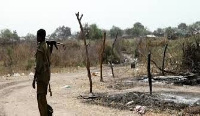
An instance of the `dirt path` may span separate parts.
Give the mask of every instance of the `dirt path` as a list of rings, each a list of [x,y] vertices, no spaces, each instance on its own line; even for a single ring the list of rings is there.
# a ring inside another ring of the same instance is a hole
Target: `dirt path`
[[[126,110],[121,110],[105,107],[98,105],[87,104],[82,102],[82,99],[78,99],[78,96],[88,94],[89,90],[89,85],[85,67],[77,70],[65,71],[65,73],[52,74],[51,79],[51,83],[53,95],[54,96],[50,97],[48,92],[47,99],[49,104],[53,107],[54,111],[54,116],[115,116],[135,116],[133,115],[139,116],[135,112]],[[28,76],[18,77],[12,77],[0,78],[0,116],[39,116],[39,112],[37,107],[36,92],[31,86],[32,80],[33,79]],[[113,79],[109,67],[104,67],[103,71],[104,79],[104,83],[99,83],[99,73],[94,72],[98,72],[98,68],[92,68],[93,89],[94,93],[107,93],[111,94],[133,92],[133,91],[140,92],[148,92],[149,88],[147,83],[135,83],[129,88],[120,90],[108,88],[108,85],[116,84],[117,81],[119,87],[120,78],[133,78],[133,74],[134,70],[129,68],[125,66],[126,67],[115,67],[115,73],[117,77]],[[199,86],[177,86],[161,84],[153,84],[153,91],[158,93],[185,94],[191,95],[188,98],[195,97],[199,97],[200,95]],[[168,114],[157,113],[149,111],[144,115],[151,116],[159,116],[172,115],[167,113]]]
[[[53,97],[49,97],[49,94],[47,95],[48,103],[53,107],[54,111],[54,116],[94,116],[92,115],[99,116],[105,115],[107,116],[134,115],[133,112],[127,111],[122,111],[115,109],[113,109],[106,107],[95,105],[91,105],[83,103],[82,103],[80,99],[77,99],[77,96],[82,95],[80,94],[88,93],[89,88],[88,87],[88,80],[86,76],[86,70],[83,70],[83,69],[76,72],[57,74],[52,74],[51,80],[51,84],[53,93]],[[26,76],[24,77],[15,77],[15,79],[5,80],[1,80],[0,83],[0,116],[39,116],[39,113],[37,107],[36,95],[36,91],[31,87],[32,80],[30,77]],[[96,92],[107,91],[107,89],[104,85],[104,83],[99,83],[99,77],[97,76],[98,77],[93,77],[94,85],[94,91]],[[95,68],[94,70],[91,72],[95,72]]]

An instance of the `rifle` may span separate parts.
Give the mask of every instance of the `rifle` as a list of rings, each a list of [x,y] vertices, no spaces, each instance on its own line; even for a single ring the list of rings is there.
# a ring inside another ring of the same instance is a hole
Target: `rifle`
[[[46,41],[47,44],[50,48],[50,52],[52,55],[53,47],[54,45],[55,47],[58,51],[58,45],[63,45],[63,43],[57,42],[52,40],[50,41]],[[52,93],[50,83],[49,84],[49,88],[50,96],[52,96]]]
[[[53,46],[55,46],[56,49],[58,49],[58,45],[63,45],[63,43],[57,42],[53,40],[49,41],[46,41],[47,44],[50,48],[50,52],[51,54],[53,50]]]

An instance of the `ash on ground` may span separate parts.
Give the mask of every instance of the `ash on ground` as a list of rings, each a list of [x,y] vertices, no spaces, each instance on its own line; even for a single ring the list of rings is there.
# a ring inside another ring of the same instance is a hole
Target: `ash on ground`
[[[183,92],[167,91],[161,91],[155,92],[154,91],[152,95],[148,94],[150,93],[142,92],[133,91],[135,92],[126,91],[128,92],[123,92],[115,94],[107,93],[102,93],[96,94],[96,98],[94,99],[88,99],[83,101],[86,103],[100,105],[108,107],[116,108],[122,110],[129,110],[133,109],[138,105],[147,107],[147,110],[154,111],[160,111],[177,112],[189,112],[189,114],[192,114],[190,109],[195,109],[194,114],[200,114],[200,94],[198,93]],[[153,88],[156,87],[166,87],[166,85],[172,86],[181,85],[195,86],[199,86],[200,82],[199,80],[200,80],[199,76],[194,76],[188,75],[190,76],[158,76],[153,78]],[[136,87],[143,86],[148,87],[148,81],[147,77],[143,76],[145,77],[131,78],[126,78],[117,80],[114,82],[110,83],[107,87],[110,89],[119,90],[123,90],[130,89]]]
[[[174,101],[164,100],[163,98],[164,96],[157,94],[150,95],[149,93],[131,92],[123,94],[106,95],[108,94],[98,94],[98,97],[94,99],[87,100],[84,102],[88,103],[105,106],[115,108],[122,110],[130,110],[128,109],[133,108],[137,105],[140,105],[145,106],[149,109],[151,109],[163,111],[167,109],[173,110],[177,110],[179,111],[189,106],[189,104],[179,103],[175,103]]]
[[[188,85],[193,86],[200,85],[200,78],[199,74],[189,73],[185,73],[187,74],[184,74],[176,76],[172,75],[173,76],[167,75],[169,76],[155,76],[152,78],[152,82],[155,83],[162,83],[167,84],[182,85]],[[140,77],[139,76],[138,81],[143,82],[148,82],[148,77],[146,76],[142,76],[144,77]]]

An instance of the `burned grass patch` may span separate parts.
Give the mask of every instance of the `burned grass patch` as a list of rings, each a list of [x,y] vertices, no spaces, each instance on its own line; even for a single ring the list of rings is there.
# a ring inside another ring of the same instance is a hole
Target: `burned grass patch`
[[[143,77],[141,81],[141,77],[135,78],[129,78],[119,79],[114,82],[110,83],[107,87],[110,89],[119,90],[123,90],[122,92],[118,91],[118,93],[100,93],[96,94],[96,98],[94,99],[89,99],[82,101],[85,103],[93,104],[108,107],[114,108],[122,110],[132,110],[137,106],[145,106],[147,109],[147,111],[160,112],[158,113],[166,112],[174,114],[175,113],[183,113],[194,112],[190,110],[194,107],[198,110],[193,111],[196,113],[196,112],[200,113],[200,93],[196,92],[185,91],[179,92],[173,89],[177,87],[175,86],[175,82],[180,82],[188,80],[195,80],[198,78],[179,76],[169,76],[165,78],[166,77],[155,77],[153,83],[154,83],[153,87],[157,88],[156,91],[154,91],[152,96],[146,92],[141,92],[133,90],[135,92],[130,92],[130,90],[125,91],[127,90],[125,89],[130,89],[136,87],[144,87],[144,86],[148,88],[148,79]],[[158,88],[165,88],[161,90],[158,89]]]
[[[150,95],[149,93],[133,92],[127,92],[129,93],[114,94],[110,95],[106,93],[102,94],[103,93],[96,95],[99,96],[94,99],[87,99],[82,102],[86,103],[105,106],[122,110],[129,110],[134,108],[138,105],[145,106],[147,107],[147,110],[162,111],[170,110],[173,111],[181,111],[186,108],[189,107],[189,104],[180,103],[176,103],[173,101],[169,100],[165,100],[162,95],[158,94],[156,94]]]

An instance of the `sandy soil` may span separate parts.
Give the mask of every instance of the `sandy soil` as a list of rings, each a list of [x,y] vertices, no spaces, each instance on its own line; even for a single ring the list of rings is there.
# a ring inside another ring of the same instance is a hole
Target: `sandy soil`
[[[54,116],[94,116],[92,115],[98,116],[107,115],[105,116],[127,115],[133,115],[133,112],[129,111],[122,111],[115,109],[110,108],[101,106],[82,103],[80,99],[77,99],[77,96],[87,94],[89,90],[87,74],[85,69],[80,69],[80,70],[73,72],[54,74],[52,74],[51,81],[53,95],[51,98],[48,93],[47,97],[48,103],[53,107],[54,111]],[[11,77],[1,78],[0,83],[0,116],[39,116],[37,105],[36,96],[36,91],[31,86],[32,81],[32,77],[28,76],[18,77]],[[99,76],[93,76],[94,86],[94,92],[104,92],[108,90],[105,86],[105,83],[99,83]],[[92,72],[98,71],[94,68]],[[68,88],[65,88],[66,85],[68,85]],[[106,75],[110,72],[108,71]],[[106,79],[106,81],[108,80],[110,79]]]
[[[53,107],[54,111],[54,116],[114,116],[130,116],[139,115],[134,112],[126,110],[120,110],[101,106],[82,103],[82,100],[77,98],[78,96],[88,94],[89,92],[89,85],[86,70],[85,68],[80,68],[80,69],[63,73],[53,73],[51,77],[51,86],[53,94],[51,98],[48,93],[47,97],[48,103]],[[31,86],[32,81],[32,77],[28,76],[21,76],[19,77],[6,77],[4,78],[0,77],[0,116],[39,116],[39,112],[37,107],[36,92]],[[117,76],[115,79],[112,78],[110,68],[108,67],[104,67],[104,73],[103,71],[104,79],[104,83],[99,82],[99,74],[93,72],[99,72],[98,68],[92,68],[91,72],[93,73],[93,89],[94,93],[108,92],[109,93],[118,93],[131,91],[148,92],[149,89],[148,86],[140,85],[133,87],[134,88],[124,90],[108,89],[107,86],[111,83],[122,78],[132,77],[135,72],[127,67],[119,67],[115,68],[115,72]],[[181,87],[176,87],[169,85],[158,85],[153,88],[153,91],[177,91],[182,92],[188,91],[200,94],[199,93],[198,87],[191,87],[187,86]],[[156,114],[152,112],[147,112],[146,115],[154,116]],[[168,115],[166,114],[161,114],[157,113],[156,115]]]

